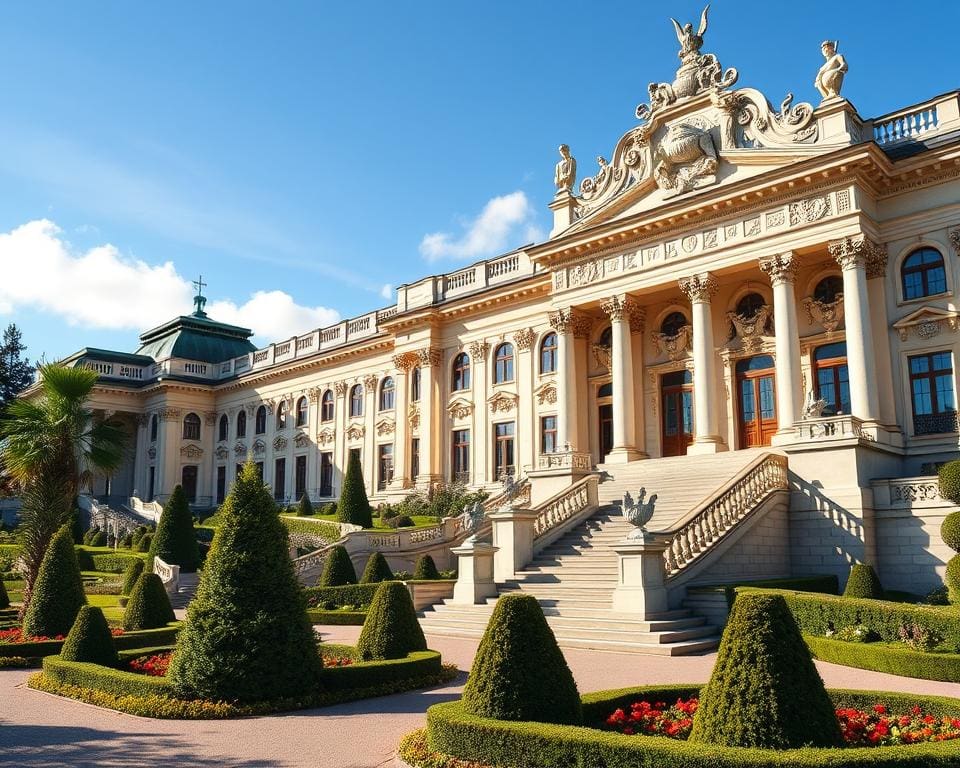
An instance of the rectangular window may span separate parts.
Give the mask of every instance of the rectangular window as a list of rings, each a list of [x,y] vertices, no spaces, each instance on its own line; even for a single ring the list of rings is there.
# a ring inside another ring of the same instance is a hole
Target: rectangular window
[[[410,479],[415,482],[420,473],[420,438],[412,438],[411,443],[410,470]]]
[[[155,493],[155,478],[156,470],[155,466],[150,466],[149,469],[148,492],[147,497],[147,501],[153,501]]]
[[[495,432],[495,439],[494,452],[495,456],[494,479],[498,480],[506,476],[515,476],[515,470],[515,422],[510,422],[494,424]]]
[[[224,502],[226,491],[226,466],[217,466],[217,473],[216,496],[216,503],[220,504]]]
[[[541,419],[541,453],[546,454],[557,452],[557,418],[554,414],[550,416],[543,416]]]
[[[275,460],[275,466],[273,488],[275,500],[280,501],[286,498],[285,487],[286,480],[285,475],[285,458],[281,458]]]
[[[377,484],[378,490],[384,490],[392,480],[394,472],[393,457],[393,444],[385,444],[378,446],[378,477]]]
[[[320,490],[319,492],[321,497],[329,497],[333,496],[333,456],[332,452],[322,452],[320,458]]]
[[[452,438],[452,481],[460,483],[469,483],[470,479],[470,431],[466,429],[464,430],[454,430]]]
[[[300,455],[295,457],[295,499],[299,501],[306,492],[307,480],[307,459],[306,455]]]
[[[957,432],[958,427],[952,364],[952,356],[950,352],[938,352],[909,357],[909,366],[914,425],[914,432],[918,435]]]

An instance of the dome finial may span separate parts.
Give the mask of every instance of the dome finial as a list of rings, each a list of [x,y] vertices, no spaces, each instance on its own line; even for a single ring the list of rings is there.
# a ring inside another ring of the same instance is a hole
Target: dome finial
[[[196,317],[207,317],[204,308],[207,300],[202,293],[203,288],[208,285],[202,281],[202,274],[197,281],[192,281],[192,284],[197,288],[197,293],[194,298],[195,310],[193,314]]]

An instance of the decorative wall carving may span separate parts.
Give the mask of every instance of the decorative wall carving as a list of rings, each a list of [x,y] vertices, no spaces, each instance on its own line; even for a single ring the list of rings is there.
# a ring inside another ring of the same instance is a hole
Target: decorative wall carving
[[[190,459],[197,459],[201,458],[204,452],[202,448],[194,444],[189,444],[184,446],[180,450],[180,455]]]
[[[313,404],[317,404],[322,396],[323,391],[323,387],[312,387],[308,390],[307,394],[309,401]]]
[[[420,423],[420,413],[419,406],[415,403],[411,403],[409,408],[407,417],[409,426],[411,430],[417,430]]]
[[[474,362],[484,362],[489,351],[490,346],[487,342],[481,341],[475,341],[469,344],[469,350],[471,358]]]
[[[919,308],[891,325],[897,331],[901,341],[906,341],[911,333],[915,334],[918,339],[926,340],[934,338],[946,329],[955,332],[960,328],[960,313],[931,306]]]
[[[558,398],[556,385],[551,382],[546,382],[537,389],[534,393],[537,399],[538,405],[543,405],[547,404],[551,405],[556,404]]]
[[[162,409],[158,412],[159,419],[164,422],[179,421],[182,416],[182,412],[180,409],[170,408]]]
[[[829,243],[828,249],[842,269],[853,268],[866,268],[869,264],[871,270],[876,272],[881,261],[885,264],[886,260],[886,249],[862,235],[853,238],[847,237],[841,240]]]
[[[487,400],[491,414],[494,414],[502,412],[506,413],[514,410],[517,406],[518,396],[512,393],[502,392],[498,392]]]
[[[602,344],[594,344],[592,347],[593,356],[597,366],[609,372],[611,369],[611,355],[612,351],[610,346]]]
[[[665,199],[715,183],[719,157],[710,132],[710,126],[703,121],[692,117],[688,122],[671,124],[664,137],[659,141],[656,154],[657,162],[652,172],[657,186],[665,192]]]
[[[811,223],[822,219],[831,214],[831,203],[829,195],[822,195],[794,202],[789,203],[789,217],[790,225],[794,226],[804,223]]]
[[[274,439],[273,443],[273,447],[274,451],[281,452],[287,449],[288,441],[285,437],[279,436]]]
[[[362,439],[365,434],[365,426],[358,424],[351,424],[345,432],[347,439],[353,441]]]
[[[716,293],[719,287],[718,282],[712,273],[707,272],[693,275],[682,279],[678,281],[680,289],[686,294],[691,303],[709,303],[711,299]]]
[[[347,393],[348,385],[346,381],[336,381],[334,384],[334,391],[337,396],[343,396]]]
[[[213,426],[216,424],[218,415],[217,412],[207,411],[204,414],[204,421],[207,426]]]
[[[370,392],[375,391],[378,382],[378,378],[376,374],[368,374],[363,377],[363,382],[365,389],[365,391]]]
[[[660,354],[665,355],[675,361],[687,356],[692,347],[692,326],[688,325],[683,325],[675,335],[670,336],[656,331],[651,333],[651,338]]]
[[[960,255],[960,228],[952,230],[949,234],[949,239],[952,246],[957,254]]]
[[[751,318],[732,312],[727,312],[726,316],[731,323],[735,331],[735,336],[739,338],[745,350],[751,352],[758,351],[763,344],[763,337],[769,333],[769,323],[772,313],[772,307],[763,304]]]
[[[468,416],[473,413],[473,404],[470,402],[461,398],[458,398],[449,404],[447,410],[451,418],[458,419],[466,418]]]
[[[322,445],[327,445],[333,443],[335,439],[335,434],[333,430],[329,428],[325,428],[319,432],[318,437],[318,442]]]
[[[533,344],[535,337],[534,332],[528,328],[527,328],[516,331],[513,335],[513,340],[519,352],[520,351],[529,351]]]
[[[436,367],[440,365],[442,360],[442,351],[433,347],[428,347],[417,351],[418,361],[421,366]]]
[[[405,373],[412,369],[417,363],[417,354],[412,352],[405,352],[394,355],[393,360],[394,367],[399,371]]]
[[[228,458],[230,453],[228,448],[224,446],[218,446],[215,452],[216,458],[222,461]]]
[[[797,260],[792,253],[782,253],[759,261],[760,268],[769,278],[774,286],[784,283],[793,283],[795,279],[798,268]]]
[[[802,304],[806,312],[809,324],[819,323],[827,331],[831,333],[835,331],[843,319],[844,304],[843,299],[843,294],[838,294],[836,299],[832,302],[825,302],[809,297],[803,299]]]
[[[147,453],[148,457],[152,460],[156,458],[157,452],[157,451],[156,447],[152,446],[148,449]]]
[[[382,420],[376,424],[376,431],[378,436],[383,436],[393,434],[395,431],[395,425],[394,421],[388,420]]]
[[[255,457],[261,457],[265,454],[266,448],[266,442],[262,439],[259,438],[254,441],[253,446],[253,453]]]
[[[576,338],[588,338],[592,325],[592,321],[587,317],[578,313],[570,308],[566,308],[550,313],[550,326],[560,334],[571,334]]]
[[[298,432],[294,437],[294,441],[295,447],[300,448],[304,448],[309,447],[311,441],[309,437],[306,433],[302,432]]]
[[[246,456],[247,452],[247,447],[241,442],[237,442],[234,447],[234,452],[235,456],[240,457]]]

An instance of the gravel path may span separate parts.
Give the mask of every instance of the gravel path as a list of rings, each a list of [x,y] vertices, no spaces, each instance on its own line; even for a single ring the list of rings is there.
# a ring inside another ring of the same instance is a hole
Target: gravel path
[[[447,686],[315,710],[232,721],[171,721],[143,719],[26,689],[27,670],[0,670],[0,765],[21,768],[126,768],[145,766],[180,766],[256,768],[374,768],[391,764],[393,751],[401,735],[424,724],[424,712],[432,704],[458,697],[465,675]],[[654,683],[707,681],[716,655],[671,659],[567,649],[565,653],[581,691]],[[960,696],[960,685],[917,680],[820,663],[818,667],[828,686],[900,691]],[[430,647],[441,651],[446,661],[468,670],[477,646],[475,641],[430,636]],[[359,627],[329,627],[326,640],[352,643],[359,633]]]

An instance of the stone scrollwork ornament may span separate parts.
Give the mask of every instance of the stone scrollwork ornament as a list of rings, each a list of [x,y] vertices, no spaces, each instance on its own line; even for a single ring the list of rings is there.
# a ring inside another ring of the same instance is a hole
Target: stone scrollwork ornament
[[[751,316],[741,315],[731,311],[726,314],[735,331],[735,336],[739,337],[745,350],[749,351],[758,349],[763,344],[763,336],[768,333],[769,322],[773,309],[768,305],[764,304]]]
[[[691,121],[671,125],[657,147],[653,174],[656,185],[666,192],[667,198],[715,183],[719,158],[708,126],[700,126]]]
[[[824,302],[811,297],[805,298],[802,303],[807,315],[808,322],[812,325],[818,323],[829,333],[834,332],[843,320],[844,312],[843,294],[838,294],[835,300],[831,302]]]

